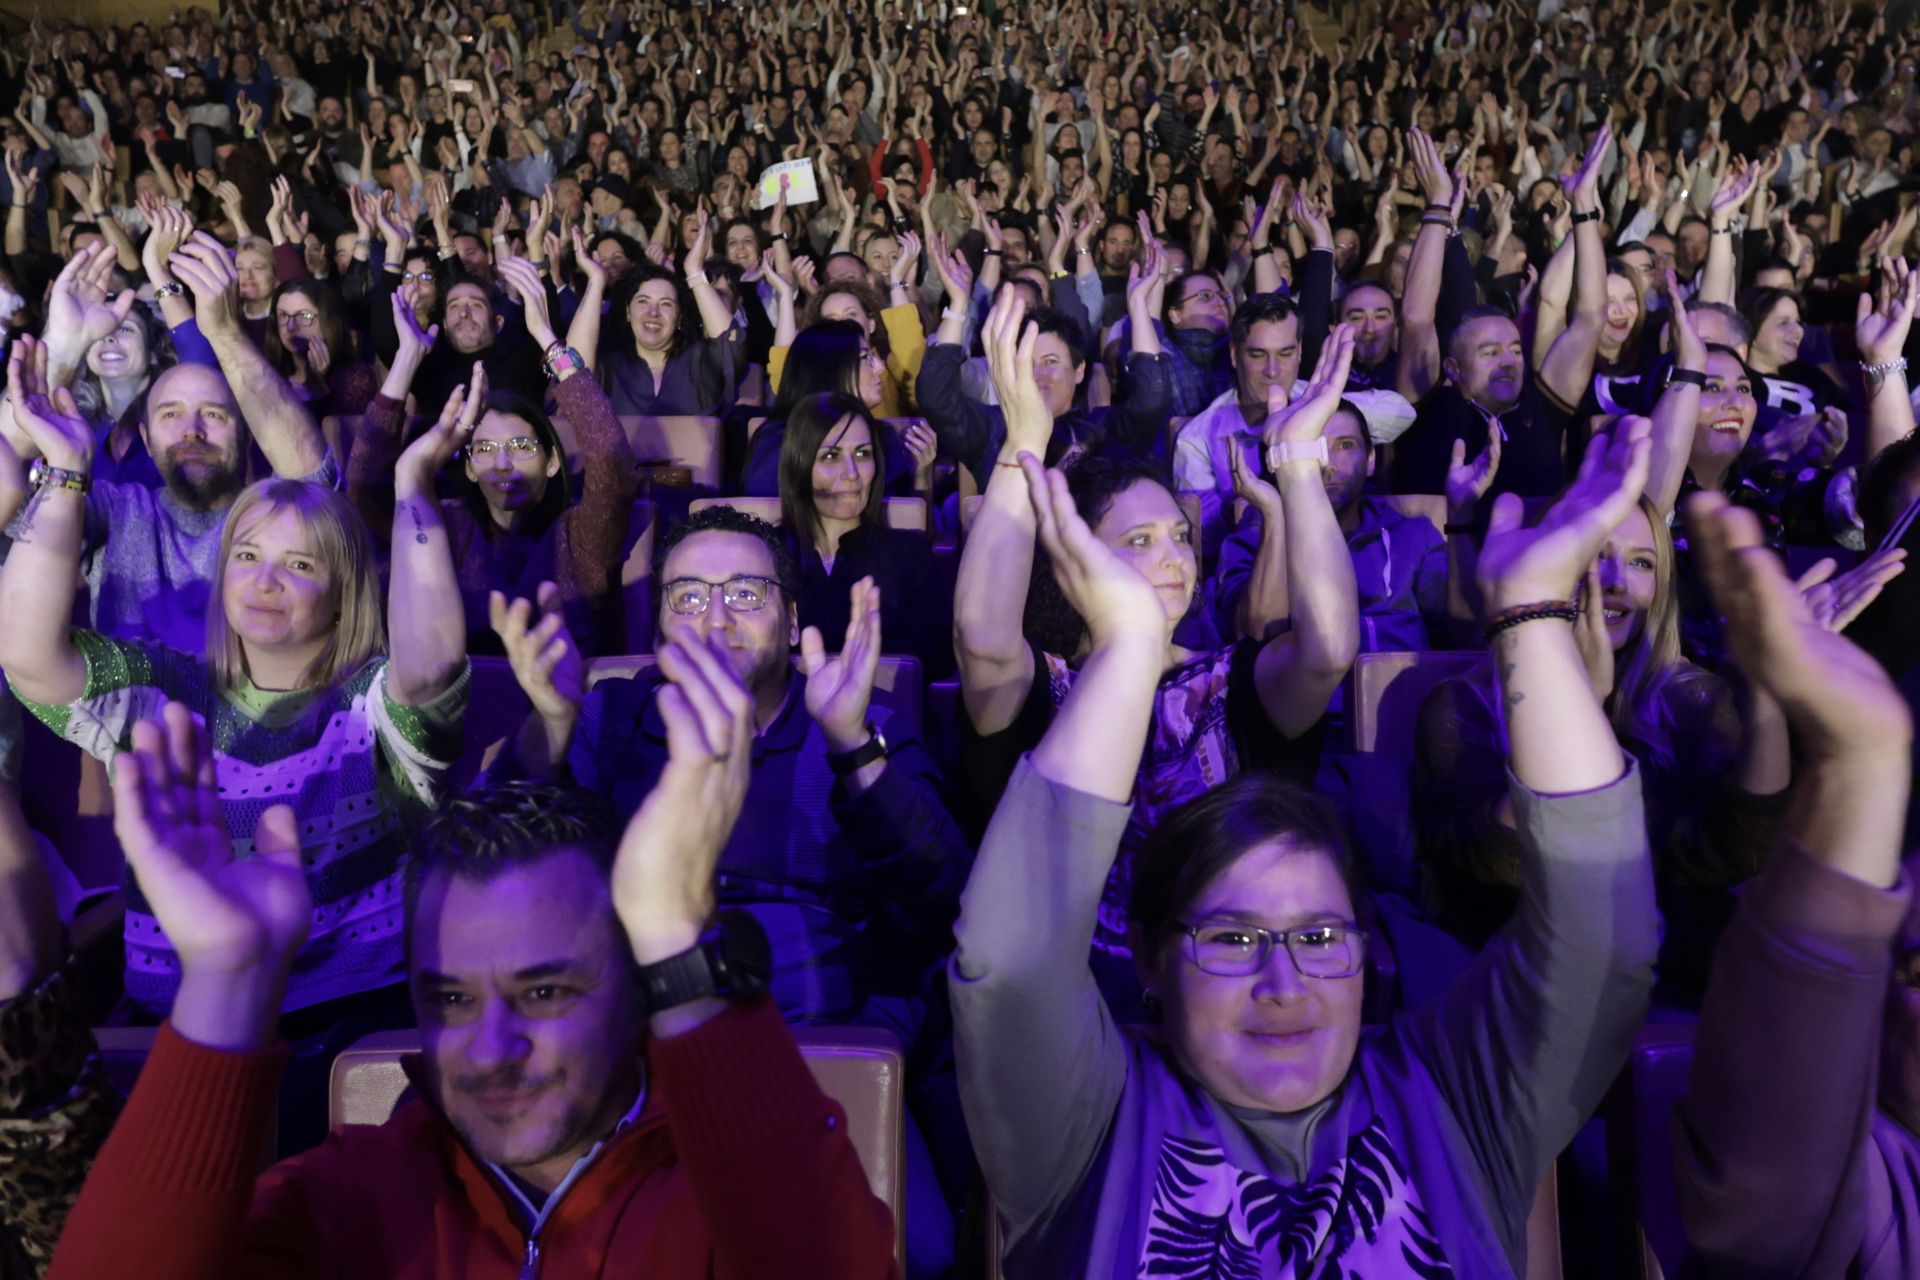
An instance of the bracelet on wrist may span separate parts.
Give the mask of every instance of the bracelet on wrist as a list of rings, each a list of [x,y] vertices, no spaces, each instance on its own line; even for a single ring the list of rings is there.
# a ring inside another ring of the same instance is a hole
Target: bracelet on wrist
[[[156,285],[154,290],[156,298],[177,297],[183,297],[187,292],[186,286],[177,281],[167,281]]]
[[[1528,622],[1551,619],[1573,622],[1580,618],[1580,609],[1573,600],[1535,602],[1515,606],[1497,613],[1487,622],[1483,634],[1489,642],[1500,634]]]
[[[1861,372],[1869,378],[1883,378],[1889,374],[1897,372],[1904,375],[1908,367],[1908,360],[1903,356],[1879,364],[1861,363]]]
[[[1599,222],[1602,216],[1599,210],[1572,213],[1569,220],[1571,224],[1576,226],[1588,222]]]
[[[84,495],[90,491],[91,483],[90,472],[83,470],[75,470],[55,467],[47,463],[43,457],[35,460],[30,468],[28,478],[30,484],[37,489],[57,488],[70,490]]]
[[[557,382],[568,373],[581,371],[586,368],[586,363],[577,351],[557,341],[549,347],[543,362],[546,373],[550,379]]]

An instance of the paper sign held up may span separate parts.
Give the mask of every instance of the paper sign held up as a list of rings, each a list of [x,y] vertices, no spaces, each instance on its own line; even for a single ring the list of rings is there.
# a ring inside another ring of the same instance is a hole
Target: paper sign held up
[[[757,209],[771,209],[778,201],[782,176],[787,178],[787,204],[793,207],[818,201],[820,197],[812,159],[800,159],[775,164],[764,171],[759,179]]]

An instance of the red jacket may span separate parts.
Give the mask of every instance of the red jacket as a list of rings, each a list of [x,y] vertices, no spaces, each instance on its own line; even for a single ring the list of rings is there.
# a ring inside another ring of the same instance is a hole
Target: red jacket
[[[845,1115],[819,1089],[773,1005],[765,1002],[728,1011],[687,1033],[650,1043],[651,1095],[638,1121],[611,1139],[555,1207],[532,1250],[523,1225],[496,1181],[424,1098],[407,1102],[383,1126],[338,1127],[322,1146],[255,1175],[286,1049],[231,1054],[198,1047],[166,1026],[70,1217],[48,1280],[224,1280],[228,1277],[505,1280],[534,1276],[563,1280],[644,1276],[654,1280],[765,1280],[769,1277],[850,1280],[896,1276],[891,1215],[873,1194],[845,1133]]]

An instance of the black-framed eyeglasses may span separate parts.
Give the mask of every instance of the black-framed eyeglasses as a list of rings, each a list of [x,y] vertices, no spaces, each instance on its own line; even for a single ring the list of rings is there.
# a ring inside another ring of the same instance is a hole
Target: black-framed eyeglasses
[[[1355,926],[1337,923],[1323,923],[1276,931],[1244,923],[1227,921],[1192,924],[1176,921],[1188,937],[1190,958],[1203,971],[1216,976],[1245,977],[1263,970],[1275,945],[1284,945],[1296,970],[1305,977],[1334,980],[1354,976],[1364,968],[1367,932]]]
[[[536,438],[528,436],[514,436],[502,441],[488,439],[474,440],[467,447],[468,456],[475,458],[489,458],[504,446],[510,457],[517,460],[529,458],[539,453],[542,447]]]
[[[679,578],[664,584],[663,597],[670,611],[683,616],[697,616],[706,612],[716,589],[720,591],[722,600],[729,611],[736,613],[760,612],[770,602],[778,588],[776,580],[758,576],[737,576],[719,583],[697,578]]]

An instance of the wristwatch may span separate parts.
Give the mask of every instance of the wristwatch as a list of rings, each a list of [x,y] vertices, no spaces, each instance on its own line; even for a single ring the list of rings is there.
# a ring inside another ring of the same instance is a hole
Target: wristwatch
[[[771,975],[771,951],[766,933],[754,916],[743,909],[722,911],[694,947],[659,962],[637,967],[645,1013],[649,1016],[710,996],[743,1003],[766,995]]]
[[[1267,457],[1269,469],[1276,472],[1283,463],[1305,461],[1312,461],[1324,466],[1330,459],[1330,448],[1324,436],[1312,441],[1278,441],[1269,446]]]
[[[867,728],[870,736],[866,743],[848,753],[829,753],[826,758],[829,767],[836,777],[847,777],[876,760],[884,758],[889,753],[889,747],[880,730],[869,721]]]
[[[1702,371],[1689,370],[1677,366],[1673,366],[1668,369],[1664,385],[1669,386],[1678,383],[1690,385],[1704,389],[1706,382],[1706,374]]]

